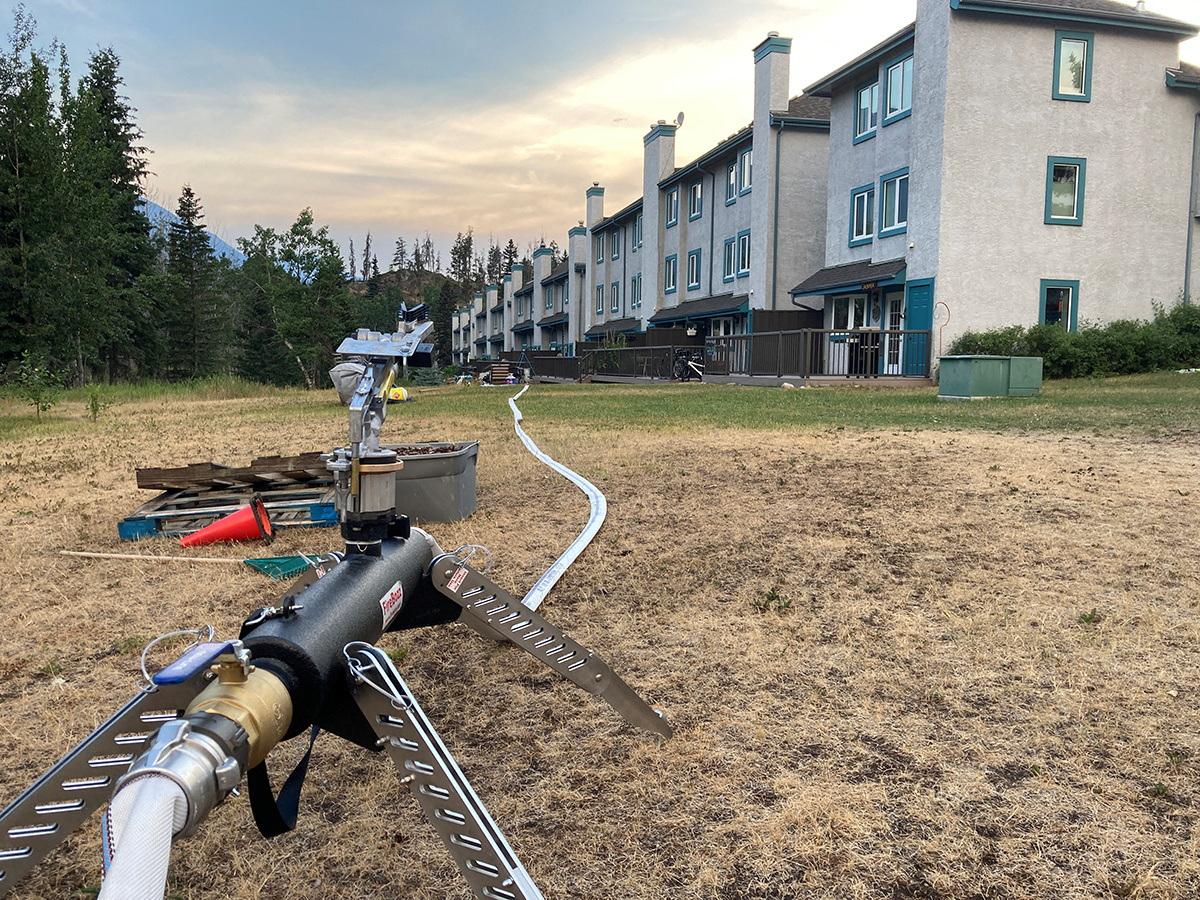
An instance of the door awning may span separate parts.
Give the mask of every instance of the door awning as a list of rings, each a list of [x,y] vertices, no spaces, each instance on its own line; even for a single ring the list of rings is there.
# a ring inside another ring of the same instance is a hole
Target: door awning
[[[735,295],[731,293],[723,295],[682,302],[676,306],[660,310],[653,315],[649,321],[652,326],[660,326],[693,320],[744,313],[748,310],[748,294]]]
[[[792,289],[789,293],[794,297],[839,294],[866,291],[881,287],[905,284],[906,260],[901,258],[878,263],[863,261],[821,269]]]

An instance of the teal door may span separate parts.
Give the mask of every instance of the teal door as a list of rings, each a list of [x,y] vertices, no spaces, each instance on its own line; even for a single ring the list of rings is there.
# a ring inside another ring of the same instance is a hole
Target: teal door
[[[906,299],[904,329],[909,333],[905,335],[905,345],[903,355],[903,374],[909,376],[927,376],[929,372],[930,353],[932,332],[934,283],[933,279],[924,279],[907,282],[906,290]],[[915,334],[911,332],[925,332],[925,334]]]

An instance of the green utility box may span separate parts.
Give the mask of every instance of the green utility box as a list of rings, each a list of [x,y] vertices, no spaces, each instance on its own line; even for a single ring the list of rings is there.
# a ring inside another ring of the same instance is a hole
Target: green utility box
[[[1042,359],[1038,357],[1018,357],[975,355],[940,357],[939,364],[939,399],[980,399],[1000,397],[1029,397],[1039,394],[1042,380]]]

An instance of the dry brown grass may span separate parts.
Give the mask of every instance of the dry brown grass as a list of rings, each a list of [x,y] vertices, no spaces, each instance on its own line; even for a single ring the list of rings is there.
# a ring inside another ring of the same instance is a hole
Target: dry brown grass
[[[593,546],[550,598],[543,611],[609,659],[628,681],[669,712],[678,734],[665,743],[626,727],[607,706],[561,682],[518,653],[491,647],[460,626],[387,638],[409,649],[405,675],[546,895],[553,898],[1055,898],[1200,896],[1200,716],[1196,708],[1200,654],[1200,452],[1184,439],[875,431],[606,431],[546,423],[526,422],[543,448],[592,477],[609,495],[610,519]],[[133,486],[133,466],[212,458],[225,461],[331,446],[343,432],[337,407],[272,408],[260,400],[124,405],[93,426],[11,440],[0,468],[0,568],[7,625],[0,633],[0,796],[10,798],[136,687],[136,648],[145,637],[185,624],[213,622],[224,635],[274,590],[259,576],[241,570],[61,559],[57,548],[116,548],[115,521],[143,498]],[[468,897],[452,865],[383,760],[324,736],[315,755],[298,831],[270,843],[256,836],[244,798],[230,801],[174,853],[170,894],[188,898]],[[494,548],[498,580],[519,591],[549,563],[584,520],[583,498],[524,453],[499,402],[490,420],[423,413],[411,439],[481,437],[479,513],[467,522],[432,529],[445,546],[473,540]],[[95,821],[22,885],[20,898],[77,896],[100,880]],[[333,531],[287,535],[281,547],[326,548]],[[278,751],[277,772],[300,752],[291,745]]]

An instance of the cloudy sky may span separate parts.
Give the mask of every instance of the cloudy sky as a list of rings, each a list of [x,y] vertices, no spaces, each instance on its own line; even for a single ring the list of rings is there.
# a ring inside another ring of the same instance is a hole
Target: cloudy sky
[[[56,35],[68,45],[77,72],[90,49],[110,45],[117,50],[152,155],[151,197],[171,207],[182,183],[190,182],[206,204],[210,226],[228,240],[249,233],[254,223],[284,227],[307,205],[342,243],[372,231],[382,264],[396,236],[430,232],[439,243],[469,226],[485,239],[559,240],[582,215],[584,189],[594,180],[606,185],[610,211],[640,193],[642,137],[651,121],[687,113],[677,141],[677,162],[688,161],[751,119],[752,48],[772,29],[794,39],[790,73],[793,93],[912,20],[916,0],[689,0],[688,4],[633,0],[608,0],[601,4],[481,0],[342,0],[336,3],[313,0],[25,0],[44,40]],[[1200,0],[1149,0],[1149,9],[1177,17],[1200,19]],[[1200,63],[1200,41],[1185,45],[1183,57]]]

